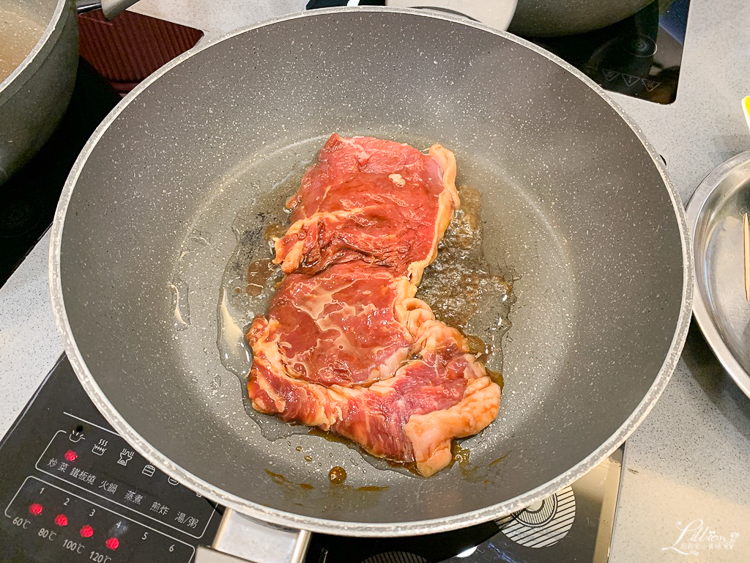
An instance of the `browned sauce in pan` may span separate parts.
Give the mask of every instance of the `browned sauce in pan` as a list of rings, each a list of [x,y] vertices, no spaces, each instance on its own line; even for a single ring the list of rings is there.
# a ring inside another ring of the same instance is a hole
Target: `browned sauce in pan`
[[[510,327],[508,317],[515,298],[510,287],[495,265],[490,265],[484,254],[481,215],[481,192],[469,186],[459,186],[462,208],[457,210],[439,246],[437,258],[425,271],[417,296],[428,303],[438,319],[459,329],[466,336],[469,351],[487,366],[488,375],[502,387],[502,360],[501,339]],[[272,263],[273,248],[262,244],[284,235],[288,226],[280,222],[279,209],[269,213],[257,213],[253,218],[239,219],[233,227],[237,236],[238,245],[227,267],[222,285],[223,296],[219,311],[220,322],[225,308],[226,316],[243,335],[255,315],[264,313],[282,275],[279,267]],[[245,396],[246,411],[259,425],[264,436],[269,439],[303,433],[322,437],[329,441],[352,445],[351,441],[320,429],[288,424],[278,419],[256,413]],[[221,328],[218,341],[223,364],[245,382],[250,365],[231,351],[242,345],[249,359],[251,355],[243,337],[234,348],[225,345],[227,331]],[[398,464],[363,454],[364,459],[379,469],[395,468],[417,474],[414,464]],[[469,449],[456,445],[453,451],[457,463],[466,470],[469,466]],[[344,468],[334,468],[329,476],[334,484],[340,478]],[[282,484],[285,477],[266,471],[276,482]],[[364,487],[360,490],[382,490],[378,487]],[[306,484],[294,484],[302,488],[312,487]]]
[[[458,464],[462,475],[466,479],[474,480],[475,475],[480,466],[471,463],[470,458],[471,453],[469,448],[463,447],[463,445],[457,441],[454,441],[451,446],[451,450],[453,457],[454,463]]]
[[[498,473],[498,468],[494,468],[509,456],[510,452],[500,457],[495,459],[488,464],[472,462],[470,458],[471,451],[459,442],[454,442],[451,447],[454,463],[458,465],[464,479],[474,482],[481,482],[485,485],[489,485]]]
[[[479,361],[485,361],[489,354],[486,343],[482,339],[477,336],[471,335],[467,335],[466,339],[468,347],[468,352],[475,356]]]
[[[259,296],[267,285],[269,280],[276,275],[276,267],[270,259],[262,259],[251,262],[247,270],[246,281],[246,294],[253,297]]]
[[[384,486],[363,486],[356,488],[357,491],[368,492],[381,492],[386,490],[390,487]]]
[[[221,290],[217,311],[217,346],[221,361],[225,368],[236,375],[244,387],[246,384],[252,358],[251,351],[245,339],[245,335],[254,317],[266,311],[271,297],[276,290],[276,284],[282,277],[281,269],[272,264],[272,252],[263,236],[268,224],[279,223],[283,216],[283,199],[274,204],[274,213],[255,212],[245,209],[238,213],[232,226],[237,244],[226,266],[221,283]],[[247,397],[242,395],[246,412],[259,426],[265,437],[272,440],[303,431],[301,427],[295,428],[282,421],[258,414],[253,410]],[[292,187],[284,187],[287,192]]]
[[[288,479],[288,478],[281,474],[273,472],[267,469],[263,470],[272,480],[272,481],[278,485],[298,487],[305,490],[309,490],[314,489],[314,486],[308,483],[296,483]]]
[[[502,375],[499,371],[491,370],[493,369],[486,368],[487,375],[489,376],[492,381],[499,385],[501,389],[504,387],[504,379]]]
[[[483,236],[481,218],[481,192],[469,186],[460,186],[458,190],[461,201],[461,208],[457,210],[439,245],[437,258],[425,271],[417,296],[428,303],[438,319],[459,329],[466,335],[470,352],[485,363],[493,356],[493,366],[497,372],[502,366],[501,339],[510,326],[508,318],[512,304],[515,300],[510,284],[488,263],[483,250]],[[483,319],[490,319],[495,323],[486,323]],[[476,316],[484,317],[478,323]]]
[[[388,490],[389,486],[366,486],[354,487],[344,484],[347,477],[346,471],[343,467],[337,466],[333,466],[329,472],[329,481],[332,485],[336,485],[336,489],[342,491],[353,491],[369,493],[376,493]],[[299,488],[305,490],[311,490],[316,489],[314,485],[307,483],[297,483],[278,473],[265,469],[264,471],[276,485],[288,488]]]
[[[463,468],[467,468],[470,460],[470,450],[467,448],[463,448],[459,443],[454,441],[451,450],[453,455],[453,459]]]
[[[282,238],[288,229],[288,225],[286,225],[279,223],[272,223],[265,227],[263,233],[264,237],[267,241],[272,242],[278,238]]]
[[[490,462],[489,467],[492,467],[506,459],[510,455],[510,451],[504,455]]]
[[[342,467],[338,466],[334,466],[329,472],[329,479],[331,484],[338,485],[343,484],[347,477],[346,470]]]
[[[308,434],[310,435],[322,437],[328,441],[340,443],[348,445],[354,444],[349,440],[345,438],[332,433],[324,431],[318,428],[309,428]]]
[[[462,208],[457,210],[440,244],[437,259],[425,271],[417,296],[429,304],[438,319],[461,330],[467,338],[468,351],[484,363],[490,361],[494,369],[487,367],[487,373],[494,382],[503,387],[501,339],[510,326],[508,318],[511,307],[515,300],[511,286],[504,277],[491,268],[484,254],[481,215],[481,193],[474,188],[461,185],[458,189]],[[471,476],[476,468],[469,463],[469,449],[454,442],[452,452],[465,477]],[[313,427],[308,434],[321,436],[327,440],[351,445],[351,441]],[[419,475],[414,464],[398,464],[385,461],[387,465]],[[474,323],[480,306],[493,323]],[[380,468],[384,461],[365,456],[369,462]],[[472,334],[474,330],[482,335]]]
[[[421,475],[417,470],[415,462],[404,463],[383,459],[375,458],[371,456],[365,458],[373,465],[377,467],[384,465],[391,468],[400,470],[404,470],[413,475],[422,477]]]

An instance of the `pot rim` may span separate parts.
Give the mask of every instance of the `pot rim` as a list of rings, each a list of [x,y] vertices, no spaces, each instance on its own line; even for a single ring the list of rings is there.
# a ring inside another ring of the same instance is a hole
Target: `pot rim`
[[[36,71],[51,52],[60,36],[65,25],[67,9],[73,10],[73,4],[68,0],[58,0],[55,8],[42,35],[33,48],[16,68],[4,80],[0,81],[0,104],[4,103],[22,87]]]

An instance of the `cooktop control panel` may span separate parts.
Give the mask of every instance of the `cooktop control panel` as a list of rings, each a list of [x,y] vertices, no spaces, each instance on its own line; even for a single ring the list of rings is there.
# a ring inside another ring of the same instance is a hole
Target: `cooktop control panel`
[[[220,508],[155,468],[111,428],[90,401],[77,380],[66,358],[62,358],[0,445],[0,559],[4,562],[85,562],[108,563],[158,561],[165,563],[188,563],[194,559],[196,545],[210,545],[221,518]]]

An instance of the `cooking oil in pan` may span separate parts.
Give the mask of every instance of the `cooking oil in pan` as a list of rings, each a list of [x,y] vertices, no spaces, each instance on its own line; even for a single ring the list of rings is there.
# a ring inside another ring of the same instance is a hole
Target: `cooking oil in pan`
[[[437,319],[461,330],[467,338],[470,352],[486,365],[489,376],[502,387],[502,338],[512,326],[509,317],[516,299],[511,285],[485,255],[481,214],[481,191],[469,186],[460,186],[458,190],[461,201],[461,209],[457,210],[439,245],[437,258],[425,271],[416,296],[429,304]],[[455,442],[452,451],[464,477],[468,477],[475,467],[469,465],[469,449]],[[406,474],[415,474],[414,467],[399,466],[366,454],[363,458],[378,469],[395,469]]]
[[[483,250],[481,211],[481,192],[471,187],[463,186],[458,189],[463,207],[456,212],[440,245],[437,259],[425,272],[417,296],[429,304],[438,319],[458,328],[467,336],[472,353],[485,363],[493,379],[502,384],[502,360],[501,339],[510,327],[509,314],[515,300],[511,286],[501,274],[498,267],[488,261]],[[272,263],[273,251],[272,238],[284,235],[289,220],[283,206],[283,201],[297,190],[302,173],[289,176],[271,190],[275,208],[257,206],[239,212],[232,227],[237,243],[223,273],[218,310],[218,333],[217,342],[222,364],[242,381],[243,399],[247,413],[255,420],[266,439],[274,440],[296,434],[308,434],[309,428],[284,422],[277,418],[256,412],[251,406],[245,390],[253,355],[244,337],[254,317],[266,312],[282,275],[280,268]],[[396,470],[410,474],[408,469],[363,453],[363,458],[378,469]]]
[[[190,325],[190,312],[188,298],[189,289],[186,283],[176,275],[169,285],[171,296],[171,303],[174,316],[173,326],[178,330],[186,330]]]
[[[461,201],[461,208],[457,210],[438,248],[437,258],[425,271],[417,296],[430,305],[437,319],[461,330],[468,338],[470,350],[476,357],[494,371],[502,372],[502,338],[511,326],[509,319],[510,311],[515,299],[511,286],[499,272],[498,268],[489,263],[483,250],[483,234],[481,216],[481,191],[469,186],[460,186],[458,190]]]
[[[237,244],[228,261],[222,278],[217,315],[218,324],[217,345],[222,365],[240,379],[243,392],[243,402],[246,412],[257,423],[262,434],[267,440],[275,440],[295,434],[305,434],[309,430],[305,426],[289,424],[277,418],[257,412],[252,407],[246,392],[247,381],[252,361],[252,353],[245,336],[253,319],[257,316],[265,314],[278,284],[283,275],[279,267],[273,264],[273,237],[285,233],[288,218],[283,206],[286,198],[297,190],[303,172],[299,170],[269,190],[267,206],[262,204],[238,211],[232,227]]]
[[[222,281],[218,315],[219,327],[217,342],[222,363],[227,369],[245,381],[251,364],[251,351],[245,339],[247,329],[255,316],[262,314],[267,310],[277,282],[281,280],[282,274],[279,268],[272,263],[271,248],[264,236],[266,215],[258,212],[250,221],[241,211],[232,227],[238,243],[225,269]]]

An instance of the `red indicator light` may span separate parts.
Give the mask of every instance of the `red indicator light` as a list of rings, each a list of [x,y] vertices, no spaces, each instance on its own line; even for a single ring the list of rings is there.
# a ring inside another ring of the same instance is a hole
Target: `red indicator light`
[[[29,506],[29,512],[34,516],[39,516],[43,511],[43,506],[37,503],[34,503]]]
[[[74,451],[73,450],[69,450],[64,454],[64,458],[69,462],[73,462],[78,458],[78,454]]]
[[[88,538],[92,537],[94,533],[94,529],[89,525],[85,525],[80,529],[80,533],[81,537]]]
[[[68,522],[67,516],[63,514],[59,514],[55,517],[54,522],[55,524],[62,527],[67,526]]]
[[[119,546],[119,541],[117,538],[111,537],[106,540],[105,544],[107,548],[113,551],[117,549]]]

